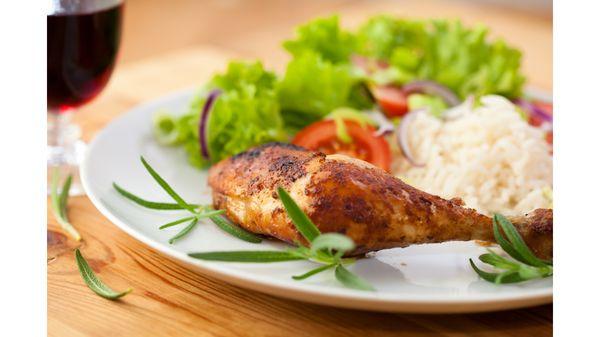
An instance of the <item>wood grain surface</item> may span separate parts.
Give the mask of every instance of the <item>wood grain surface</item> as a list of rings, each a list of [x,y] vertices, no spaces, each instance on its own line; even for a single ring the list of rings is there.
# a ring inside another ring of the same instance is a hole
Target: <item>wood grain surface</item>
[[[48,210],[48,332],[50,336],[364,336],[549,336],[552,332],[552,305],[504,312],[464,315],[409,315],[373,313],[332,308],[276,298],[240,288],[194,273],[175,261],[152,250],[125,234],[101,215],[86,197],[74,197],[69,200],[69,217],[85,239],[79,244],[64,235]],[[289,34],[289,29],[282,18],[276,18],[280,25],[269,23],[240,37],[236,48],[195,45],[149,58],[132,58],[120,65],[105,92],[96,100],[81,110],[74,119],[82,126],[84,139],[88,141],[112,119],[139,103],[181,89],[200,85],[215,71],[222,69],[230,57],[259,57],[276,67],[286,61],[284,57],[268,54],[267,50],[275,50],[282,33]],[[410,15],[425,16],[429,13],[467,15],[472,22],[479,14],[501,35],[522,45],[528,62],[526,73],[534,84],[547,89],[552,89],[551,63],[551,22],[536,18],[527,23],[519,22],[528,16],[520,12],[506,18],[507,12],[488,13],[475,6],[468,15],[457,10],[467,5],[463,3],[449,5],[434,2],[420,6],[408,0],[405,8],[411,8]],[[106,283],[118,290],[131,286],[135,290],[120,301],[112,302],[99,297],[87,289],[77,270],[72,250],[79,246],[92,267]],[[339,11],[349,25],[376,11],[399,11],[398,6],[388,1],[377,2],[351,1],[350,5]],[[262,45],[272,41],[274,48],[249,52],[253,42]],[[342,0],[332,4],[339,7]]]

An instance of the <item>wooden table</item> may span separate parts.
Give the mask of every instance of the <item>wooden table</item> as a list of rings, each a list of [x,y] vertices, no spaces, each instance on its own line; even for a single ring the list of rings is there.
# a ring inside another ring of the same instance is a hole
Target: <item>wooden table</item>
[[[552,334],[552,305],[520,310],[473,315],[409,315],[373,313],[332,308],[282,299],[235,287],[195,273],[171,259],[156,252],[125,234],[101,215],[85,196],[69,199],[69,216],[85,240],[79,244],[62,234],[52,215],[48,212],[48,328],[50,336],[236,336],[240,335],[263,336],[318,336],[398,336],[547,336]],[[85,140],[89,140],[112,119],[140,102],[160,96],[172,91],[202,84],[214,71],[222,69],[233,53],[215,47],[197,46],[120,66],[104,93],[75,117],[82,127]],[[552,88],[551,57],[543,56],[551,53],[551,28],[535,21],[525,33],[513,37],[522,41],[526,55],[540,56],[540,62],[528,61],[526,71],[533,83],[547,89]],[[119,290],[131,285],[135,290],[120,301],[112,302],[99,297],[87,288],[78,273],[72,249],[79,246],[93,268],[106,283]],[[351,22],[376,10],[375,6],[363,11],[356,7],[350,9],[345,19]],[[497,24],[501,20],[488,13],[489,20]],[[536,42],[529,45],[523,34]],[[266,61],[278,65],[277,57]],[[499,25],[508,30],[517,28]]]

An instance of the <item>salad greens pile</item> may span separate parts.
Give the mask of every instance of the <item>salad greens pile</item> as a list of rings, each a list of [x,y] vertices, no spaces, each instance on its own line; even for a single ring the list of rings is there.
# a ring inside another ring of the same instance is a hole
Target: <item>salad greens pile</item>
[[[298,29],[296,40],[287,41],[283,44],[296,58],[307,52],[313,52],[330,62],[338,64],[350,63],[353,55],[365,56],[388,64],[389,68],[382,69],[369,77],[378,82],[401,84],[417,79],[433,80],[448,87],[464,99],[468,95],[500,94],[512,98],[520,96],[525,79],[520,72],[521,53],[500,39],[489,42],[487,28],[481,26],[466,28],[458,21],[436,20],[406,20],[384,15],[371,18],[353,34],[342,31],[335,16],[327,19],[316,19]],[[323,41],[330,37],[329,45]]]
[[[299,57],[308,52],[314,52],[328,62],[335,63],[341,63],[348,62],[352,54],[356,52],[357,44],[356,35],[342,29],[339,24],[339,19],[336,15],[331,17],[318,18],[298,27],[296,32],[297,38],[294,40],[288,40],[283,43],[283,47],[295,58]]]
[[[432,80],[447,87],[463,99],[469,95],[499,94],[511,98],[520,97],[525,79],[520,70],[521,53],[501,40],[489,40],[486,27],[467,28],[457,21],[427,20],[411,20],[382,15],[373,17],[355,31],[346,30],[341,27],[337,16],[318,18],[298,27],[295,38],[284,42],[283,46],[292,56],[282,77],[265,69],[260,62],[231,62],[224,74],[216,74],[202,89],[193,100],[187,113],[178,117],[163,113],[155,115],[155,134],[160,143],[185,147],[192,165],[203,168],[256,145],[272,141],[285,141],[296,131],[327,116],[336,108],[345,107],[361,110],[372,108],[375,103],[369,88],[373,85],[402,85],[415,80]],[[199,138],[200,114],[210,92],[216,88],[221,91],[210,111],[205,142],[210,156],[202,156]],[[438,112],[447,107],[438,97],[420,94],[409,99],[409,108],[429,106]]]
[[[198,167],[206,167],[213,163],[256,145],[273,141],[282,141],[287,139],[287,134],[284,130],[284,124],[281,114],[276,92],[277,79],[274,73],[265,70],[260,62],[247,63],[234,61],[229,64],[225,73],[215,75],[192,101],[188,112],[178,118],[167,114],[159,114],[155,121],[155,135],[167,145],[181,145],[185,148],[189,156],[189,162]],[[216,88],[221,89],[221,93],[214,104],[208,122],[208,131],[207,142],[209,149],[210,161],[200,155],[199,131],[200,113],[206,101],[208,92]]]
[[[361,104],[352,100],[351,97],[359,97],[355,94],[360,78],[349,64],[335,64],[312,52],[306,52],[291,61],[288,65],[286,72],[279,85],[279,98],[283,112],[284,121],[292,130],[301,128],[322,118],[338,107],[348,107],[361,108]],[[374,104],[370,101],[368,105]]]

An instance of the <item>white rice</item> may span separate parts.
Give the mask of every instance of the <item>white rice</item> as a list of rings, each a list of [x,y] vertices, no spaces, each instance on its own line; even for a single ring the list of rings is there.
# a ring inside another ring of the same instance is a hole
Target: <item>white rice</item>
[[[445,121],[432,116],[428,113],[421,113],[416,116],[409,128],[409,145],[418,162],[425,163],[424,168],[411,166],[401,153],[397,151],[392,168],[392,172],[407,183],[425,191],[446,198],[461,197],[468,207],[474,208],[487,215],[496,212],[508,215],[520,215],[537,208],[552,208],[547,192],[552,189],[552,157],[550,145],[546,143],[544,131],[530,125],[522,119],[516,107],[508,100],[500,96],[485,96],[480,99],[481,106],[474,108],[467,102],[455,108],[450,112],[457,118]]]

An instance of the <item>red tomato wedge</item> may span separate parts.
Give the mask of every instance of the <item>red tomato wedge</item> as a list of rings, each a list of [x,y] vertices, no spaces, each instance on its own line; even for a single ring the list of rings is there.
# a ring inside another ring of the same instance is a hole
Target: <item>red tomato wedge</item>
[[[390,85],[384,86],[374,86],[370,88],[373,96],[381,108],[388,117],[400,117],[404,115],[408,112],[408,101],[406,93],[399,87]]]
[[[328,154],[343,154],[369,162],[389,172],[392,158],[389,145],[383,136],[375,136],[376,130],[370,126],[361,126],[357,123],[353,121],[344,121],[348,133],[354,141],[349,144],[343,143],[337,138],[336,126],[334,120],[325,120],[311,124],[300,131],[294,138],[292,143],[306,148],[312,150],[316,150]]]

